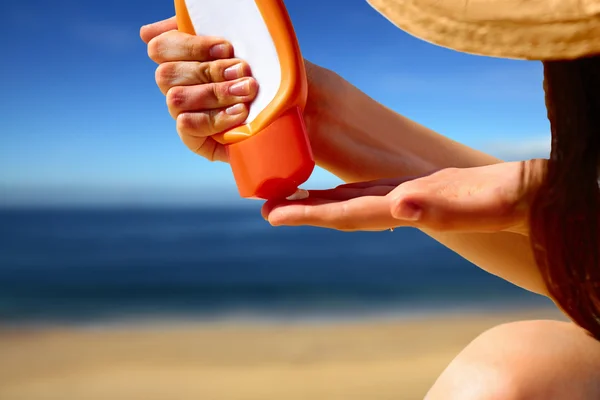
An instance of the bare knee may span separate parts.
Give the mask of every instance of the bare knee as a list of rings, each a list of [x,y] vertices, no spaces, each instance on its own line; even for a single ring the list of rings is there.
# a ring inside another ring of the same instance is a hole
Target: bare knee
[[[506,371],[474,364],[462,364],[458,363],[453,365],[443,373],[428,393],[424,400],[524,400],[528,397],[522,395],[521,390],[516,386],[520,383],[513,381],[514,377]]]
[[[600,343],[572,324],[554,321],[523,321],[498,326],[485,332],[468,345],[450,364],[433,386],[428,394],[426,400],[509,400],[536,399],[551,400],[558,399],[583,400],[600,398]]]
[[[518,400],[533,399],[524,395],[526,386],[523,377],[518,375],[513,368],[507,368],[505,364],[480,358],[463,351],[447,368],[438,379],[428,393],[426,400]]]

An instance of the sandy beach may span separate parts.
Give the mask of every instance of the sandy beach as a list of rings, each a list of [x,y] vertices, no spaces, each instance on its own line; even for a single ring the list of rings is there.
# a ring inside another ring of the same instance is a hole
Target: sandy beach
[[[86,400],[125,399],[129,400],[188,399],[218,400],[321,399],[421,399],[438,375],[460,350],[480,333],[500,323],[525,319],[565,319],[557,311],[549,309],[514,312],[498,312],[483,314],[458,314],[435,317],[431,316],[406,320],[387,320],[321,323],[260,323],[242,322],[151,324],[57,328],[38,330],[14,329],[0,331],[0,400],[76,399]]]

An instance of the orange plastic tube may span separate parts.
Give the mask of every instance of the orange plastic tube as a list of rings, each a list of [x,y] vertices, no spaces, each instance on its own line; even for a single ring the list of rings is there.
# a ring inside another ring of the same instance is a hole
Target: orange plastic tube
[[[234,177],[241,197],[245,198],[272,199],[285,198],[295,193],[299,186],[308,180],[314,169],[315,164],[303,117],[303,113],[307,96],[307,81],[304,63],[292,24],[284,4],[282,0],[244,0],[255,3],[273,41],[281,70],[281,81],[276,94],[267,106],[251,121],[227,131],[214,136],[217,141],[225,145]],[[200,0],[174,0],[178,27],[180,31],[195,35],[196,31],[188,10],[187,2]]]

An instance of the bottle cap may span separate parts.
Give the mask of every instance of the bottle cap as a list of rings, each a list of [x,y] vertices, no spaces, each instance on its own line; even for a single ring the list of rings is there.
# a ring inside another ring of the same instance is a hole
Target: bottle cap
[[[295,193],[300,185],[307,181],[314,170],[315,164],[302,113],[299,107],[293,107],[275,120],[261,131],[246,139],[226,146],[232,171],[241,197],[270,200],[287,198]]]

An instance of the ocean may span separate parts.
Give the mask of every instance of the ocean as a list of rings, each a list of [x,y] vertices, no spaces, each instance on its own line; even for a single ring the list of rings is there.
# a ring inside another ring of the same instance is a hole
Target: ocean
[[[343,232],[307,227],[272,227],[261,218],[257,209],[202,208],[108,209],[29,209],[0,211],[0,325],[36,324],[80,324],[139,319],[188,319],[208,320],[232,318],[301,319],[361,318],[388,315],[419,315],[423,313],[548,305],[546,299],[516,287],[479,269],[417,230],[400,228],[392,232]]]

